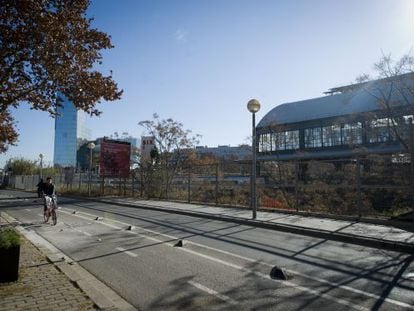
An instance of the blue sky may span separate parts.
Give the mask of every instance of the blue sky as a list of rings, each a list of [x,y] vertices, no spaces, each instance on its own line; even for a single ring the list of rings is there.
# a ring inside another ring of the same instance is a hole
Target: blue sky
[[[182,122],[185,128],[202,135],[200,146],[235,145],[247,142],[251,131],[251,116],[245,107],[250,98],[257,98],[262,105],[257,121],[278,104],[320,96],[329,88],[350,83],[361,73],[372,72],[372,65],[386,52],[397,58],[414,48],[414,0],[296,0],[292,1],[250,0],[92,0],[88,15],[94,18],[93,25],[111,35],[115,48],[104,52],[104,64],[100,69],[107,74],[111,68],[115,79],[124,91],[123,98],[117,102],[101,104],[102,117],[89,119],[89,125],[95,138],[119,131],[140,137],[143,133],[137,122],[151,118],[153,113]],[[13,112],[18,122],[20,137],[19,145],[0,155],[0,166],[10,157],[21,156],[35,160],[39,153],[44,153],[46,164],[53,160],[54,121],[45,113],[29,110],[28,106],[23,105]]]

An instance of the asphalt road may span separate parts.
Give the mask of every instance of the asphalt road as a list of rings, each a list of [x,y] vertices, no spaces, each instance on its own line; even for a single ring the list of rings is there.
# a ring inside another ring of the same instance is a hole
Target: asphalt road
[[[374,249],[230,223],[163,212],[71,199],[59,198],[58,225],[54,226],[42,223],[42,208],[38,202],[34,202],[33,195],[20,193],[21,197],[28,196],[33,198],[12,198],[17,193],[0,190],[0,211],[4,211],[21,221],[28,230],[33,230],[53,244],[117,292],[130,303],[142,310],[351,310],[414,310],[414,270],[413,255]],[[271,279],[270,272],[274,266],[283,268],[290,275],[288,280]],[[184,241],[183,247],[175,246],[180,239]],[[134,226],[132,230],[126,230],[129,225]]]

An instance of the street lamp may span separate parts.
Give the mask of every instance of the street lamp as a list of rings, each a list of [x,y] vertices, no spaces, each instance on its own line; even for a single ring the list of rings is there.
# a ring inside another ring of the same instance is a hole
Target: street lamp
[[[255,113],[259,111],[260,109],[260,105],[259,101],[255,99],[251,99],[247,104],[247,108],[252,114],[252,161],[251,184],[251,200],[250,204],[252,209],[252,219],[256,219],[257,208],[256,187],[256,134],[255,117]]]
[[[40,162],[40,179],[44,178],[43,177],[43,154],[41,153],[39,154]]]
[[[88,191],[88,196],[92,195],[91,194],[91,173],[92,163],[93,157],[92,159],[93,153],[93,149],[95,148],[95,144],[92,142],[91,141],[88,145],[89,151],[90,149],[89,166],[89,174]]]

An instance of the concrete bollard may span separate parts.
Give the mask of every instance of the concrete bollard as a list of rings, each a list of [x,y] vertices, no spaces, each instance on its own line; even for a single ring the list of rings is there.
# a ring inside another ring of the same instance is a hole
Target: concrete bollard
[[[184,245],[184,241],[182,240],[178,240],[178,242],[173,246],[176,247],[183,247]]]
[[[283,280],[287,280],[291,278],[285,270],[279,267],[275,266],[271,269],[270,274],[271,279]]]

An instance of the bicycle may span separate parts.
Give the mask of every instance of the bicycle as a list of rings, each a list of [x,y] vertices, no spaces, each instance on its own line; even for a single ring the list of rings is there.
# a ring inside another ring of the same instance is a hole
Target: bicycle
[[[57,216],[56,212],[57,206],[57,199],[56,195],[48,196],[49,195],[44,195],[45,205],[46,203],[46,208],[44,211],[44,220],[47,224],[51,216],[52,218],[53,225],[56,225],[57,223]]]

